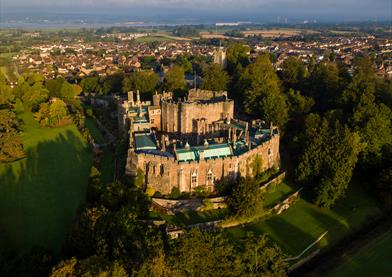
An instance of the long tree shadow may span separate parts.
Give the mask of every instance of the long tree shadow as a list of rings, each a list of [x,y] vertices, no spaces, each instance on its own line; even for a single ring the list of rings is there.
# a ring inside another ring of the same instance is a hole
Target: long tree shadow
[[[4,247],[6,253],[19,254],[36,245],[42,246],[58,253],[63,243],[66,230],[73,221],[77,209],[85,198],[87,183],[92,157],[91,151],[88,150],[82,138],[69,130],[62,132],[54,139],[40,142],[36,147],[27,150],[27,158],[13,163],[0,165],[0,246]]]

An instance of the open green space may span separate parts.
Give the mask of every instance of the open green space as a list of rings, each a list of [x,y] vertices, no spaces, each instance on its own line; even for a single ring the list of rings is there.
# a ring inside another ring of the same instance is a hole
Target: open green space
[[[25,113],[20,116],[24,123],[23,127],[22,140],[27,157],[14,162],[0,165],[0,247],[10,253],[20,253],[35,245],[39,245],[57,252],[62,248],[66,233],[75,217],[77,209],[84,200],[92,159],[92,154],[77,128],[74,124],[58,128],[42,128],[33,118],[32,113]]]
[[[294,193],[294,189],[285,183],[280,183],[278,184],[271,184],[267,189],[264,195],[264,200],[263,204],[265,208],[270,208],[286,199],[290,194]]]
[[[347,197],[339,201],[333,209],[320,208],[302,199],[300,199],[291,207],[280,215],[274,216],[267,219],[261,219],[253,223],[243,226],[234,227],[226,230],[229,236],[234,240],[245,236],[247,232],[251,231],[257,234],[266,234],[284,250],[288,254],[293,256],[297,255],[318,238],[322,234],[326,231],[329,233],[314,247],[322,248],[335,243],[354,230],[358,229],[370,219],[382,213],[376,201],[357,184],[352,184],[347,192]],[[313,252],[316,248],[309,250]]]
[[[155,41],[159,42],[171,40],[175,40],[173,38],[166,36],[156,35],[152,35],[154,36],[148,36],[140,37],[135,40],[138,42],[151,42]]]
[[[391,256],[392,250],[392,230],[375,238],[369,243],[366,244],[353,253],[344,256],[344,262],[335,267],[331,272],[326,275],[331,276],[392,276],[392,266],[391,262],[392,260]]]
[[[91,134],[93,137],[96,143],[101,144],[106,142],[102,133],[98,127],[96,122],[95,119],[94,119],[90,117],[86,117],[85,122],[85,127],[89,129]]]

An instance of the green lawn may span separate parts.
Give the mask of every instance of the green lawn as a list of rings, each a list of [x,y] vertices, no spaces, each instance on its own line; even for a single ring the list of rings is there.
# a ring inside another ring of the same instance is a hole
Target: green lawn
[[[317,247],[324,247],[334,243],[352,231],[361,227],[368,219],[380,214],[381,212],[375,199],[371,198],[360,186],[350,187],[347,193],[347,197],[338,202],[335,208],[331,210],[320,208],[302,199],[298,200],[294,205],[280,215],[264,220],[263,219],[248,225],[241,227],[235,227],[227,230],[230,237],[234,240],[244,236],[246,232],[251,231],[257,234],[267,234],[289,255],[297,255],[318,238],[323,232],[328,231],[328,235],[320,241]]]
[[[103,149],[103,151],[101,163],[101,178],[103,183],[108,183],[114,180],[114,165],[113,152],[109,149],[107,147]],[[96,122],[93,118],[87,117],[86,118],[85,125],[90,131],[96,143],[101,144],[105,143],[105,141],[104,137],[102,133],[98,127]]]
[[[267,208],[271,208],[285,199],[291,194],[295,192],[295,190],[291,187],[284,183],[281,183],[277,184],[272,184],[268,187],[264,196],[264,201],[263,205]]]
[[[335,267],[327,276],[392,276],[392,255],[391,257],[392,249],[392,231],[389,232],[375,238],[369,243],[365,245],[355,252],[344,257],[344,262]]]
[[[36,244],[58,252],[62,246],[67,231],[75,217],[77,209],[84,200],[90,168],[92,161],[92,154],[87,148],[86,144],[75,125],[70,125],[59,128],[41,128],[33,118],[31,113],[20,115],[24,122],[22,138],[27,158],[8,164],[0,164],[0,247],[14,253],[21,253]]]
[[[94,118],[88,117],[86,117],[85,123],[85,127],[89,129],[91,134],[93,137],[96,143],[101,144],[106,142],[102,133],[98,127],[96,122]]]

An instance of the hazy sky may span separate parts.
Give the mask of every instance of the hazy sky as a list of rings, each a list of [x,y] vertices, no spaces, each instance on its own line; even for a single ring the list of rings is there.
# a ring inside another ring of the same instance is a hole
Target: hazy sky
[[[289,17],[295,17],[306,16],[315,18],[319,17],[326,18],[355,19],[370,19],[387,20],[392,18],[392,0],[0,0],[0,7],[3,11],[16,11],[20,10],[27,11],[32,10],[37,11],[43,11],[105,13],[129,13],[133,15],[147,16],[150,14],[163,14],[171,13],[184,15],[186,12],[224,15],[238,14],[245,15],[263,15]]]

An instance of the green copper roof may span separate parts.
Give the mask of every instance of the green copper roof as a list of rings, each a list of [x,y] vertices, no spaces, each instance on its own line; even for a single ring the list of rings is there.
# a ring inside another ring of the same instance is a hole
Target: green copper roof
[[[197,152],[192,149],[179,149],[177,150],[176,151],[177,159],[180,161],[193,161],[197,159],[198,159]]]
[[[177,149],[176,152],[177,159],[180,161],[190,161],[199,160],[202,151],[204,155],[204,159],[208,159],[225,157],[232,156],[233,154],[230,145],[226,143],[227,144],[216,144],[210,145],[206,148],[203,146],[192,147],[189,149]]]
[[[155,143],[154,142],[152,137],[148,134],[135,134],[135,140],[136,150],[154,150],[157,148]]]

